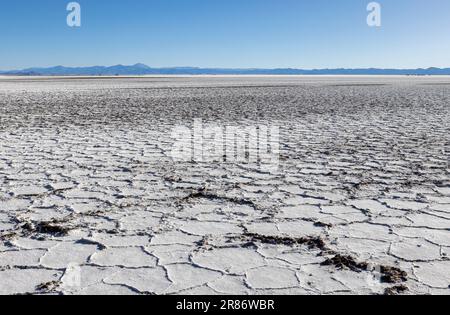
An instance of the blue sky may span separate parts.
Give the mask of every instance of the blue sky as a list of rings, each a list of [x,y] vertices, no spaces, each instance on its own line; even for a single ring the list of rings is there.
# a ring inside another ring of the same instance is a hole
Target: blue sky
[[[410,68],[433,66],[450,68],[450,0],[378,0],[382,7],[382,28],[369,28],[366,22],[368,0],[128,0],[79,0],[82,10],[82,27],[74,29],[66,25],[66,5],[71,1],[61,0],[5,0],[0,2],[0,69],[4,70],[25,68],[32,66],[51,66],[56,65],[77,66],[145,63],[153,67],[176,66],[268,68],[283,67],[305,68],[370,67]]]

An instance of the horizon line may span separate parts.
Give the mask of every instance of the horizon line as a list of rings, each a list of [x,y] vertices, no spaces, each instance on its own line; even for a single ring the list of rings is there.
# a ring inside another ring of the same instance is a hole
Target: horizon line
[[[63,68],[91,68],[96,67],[109,68],[121,66],[125,67],[144,66],[150,69],[196,69],[239,70],[300,70],[304,71],[331,70],[417,70],[440,69],[450,69],[450,65],[446,66],[411,67],[407,68],[385,67],[365,66],[359,67],[346,67],[342,66],[338,67],[324,67],[306,68],[289,66],[287,67],[231,67],[209,66],[150,66],[144,63],[138,63],[132,64],[127,64],[97,65],[68,66],[64,65],[40,66],[34,66],[5,70],[0,69],[0,72],[5,72],[22,71],[32,69],[40,69]]]

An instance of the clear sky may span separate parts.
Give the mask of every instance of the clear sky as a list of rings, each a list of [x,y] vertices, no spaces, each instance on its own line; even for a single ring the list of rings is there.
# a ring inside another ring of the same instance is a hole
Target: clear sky
[[[5,70],[19,69],[34,66],[52,66],[56,65],[75,66],[104,65],[144,63],[155,67],[176,66],[268,68],[283,67],[303,68],[374,67],[408,68],[425,67],[450,67],[450,0],[378,0],[382,7],[382,27],[370,28],[366,22],[367,12],[366,7],[370,0],[80,0],[82,23],[81,28],[69,28],[66,23],[68,0],[1,0],[0,5],[0,69]]]

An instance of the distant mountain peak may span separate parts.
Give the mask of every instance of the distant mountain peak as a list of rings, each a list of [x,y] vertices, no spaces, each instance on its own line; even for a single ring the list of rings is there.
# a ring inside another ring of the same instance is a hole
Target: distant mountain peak
[[[137,63],[133,65],[133,67],[145,69],[150,69],[150,67],[145,64],[141,63]]]
[[[352,69],[341,68],[337,69],[315,69],[309,70],[289,68],[264,69],[252,68],[229,69],[223,68],[175,67],[153,68],[141,63],[137,63],[133,65],[118,65],[106,67],[104,66],[79,67],[68,67],[60,66],[44,68],[30,68],[21,70],[9,71],[0,71],[0,74],[7,75],[37,75],[60,76],[74,76],[78,75],[93,76],[137,75],[450,75],[450,68],[434,68],[436,67],[413,69],[380,69],[374,68]]]

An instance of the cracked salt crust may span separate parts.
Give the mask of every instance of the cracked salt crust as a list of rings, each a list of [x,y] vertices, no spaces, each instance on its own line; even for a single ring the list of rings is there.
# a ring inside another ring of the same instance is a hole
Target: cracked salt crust
[[[450,80],[444,77],[410,78],[335,78],[267,77],[187,78],[94,79],[62,79],[1,78],[0,87],[0,294],[378,294],[397,284],[408,286],[407,294],[448,294],[450,290],[450,181],[448,165],[450,148]],[[172,162],[171,155],[173,126],[191,126],[195,117],[223,126],[275,125],[280,127],[280,163],[277,170],[264,172],[258,166],[223,163]],[[382,282],[381,267],[393,273],[384,277],[398,283]],[[351,268],[351,263],[366,263],[368,268]],[[401,271],[406,272],[406,281],[396,278]],[[334,256],[335,264],[323,264]]]

